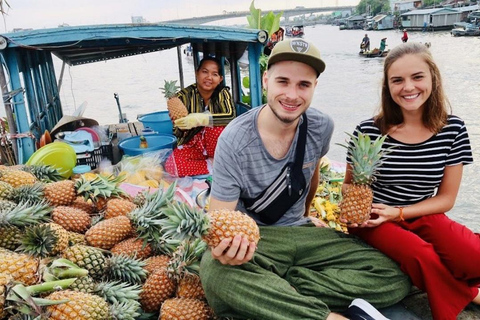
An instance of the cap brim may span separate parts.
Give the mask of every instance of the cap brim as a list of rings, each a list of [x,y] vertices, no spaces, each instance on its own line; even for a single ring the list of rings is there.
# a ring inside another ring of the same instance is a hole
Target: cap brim
[[[68,115],[64,115],[54,127],[51,131],[50,134],[53,138],[57,132],[61,131],[62,127],[63,127],[69,124],[72,124],[72,122],[80,121],[84,123],[82,124],[87,127],[90,127],[99,125],[99,124],[96,120],[89,118],[73,116]]]

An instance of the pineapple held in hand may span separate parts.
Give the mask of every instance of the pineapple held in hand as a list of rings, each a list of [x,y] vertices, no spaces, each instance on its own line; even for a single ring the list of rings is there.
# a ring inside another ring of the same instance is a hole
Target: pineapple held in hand
[[[165,81],[165,85],[161,89],[165,96],[167,100],[167,108],[169,112],[169,115],[172,121],[173,122],[178,119],[182,118],[188,115],[187,109],[183,103],[175,94],[179,88],[176,84],[176,80],[172,81]]]
[[[382,149],[382,145],[387,136],[379,136],[375,141],[371,141],[370,137],[366,134],[358,133],[358,137],[349,134],[351,140],[348,146],[340,145],[347,148],[351,161],[351,169],[352,183],[347,186],[343,193],[343,198],[340,204],[340,219],[344,219],[349,223],[361,224],[365,222],[370,218],[371,208],[373,200],[373,193],[370,186],[375,180],[374,174],[381,163],[381,158],[387,151]]]

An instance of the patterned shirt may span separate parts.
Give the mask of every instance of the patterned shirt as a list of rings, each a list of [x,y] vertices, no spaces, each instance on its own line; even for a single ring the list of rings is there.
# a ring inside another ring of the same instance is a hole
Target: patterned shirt
[[[213,126],[225,126],[236,117],[236,110],[228,86],[221,89],[218,95],[218,103],[214,103],[213,99],[210,99],[208,105],[205,105],[202,97],[195,83],[178,92],[176,95],[185,105],[189,113],[202,113],[208,110],[212,114],[213,122]],[[189,141],[194,136],[201,131],[203,127],[197,127],[187,131],[182,131],[175,127],[175,135],[179,137],[178,144],[180,145]]]
[[[388,136],[381,148],[393,148],[382,159],[382,163],[375,176],[376,180],[372,185],[374,196],[374,203],[382,203],[392,206],[411,205],[432,197],[435,193],[442,180],[445,167],[461,164],[465,165],[473,162],[472,152],[466,127],[464,121],[458,117],[450,115],[446,124],[440,132],[423,142],[412,144],[400,142]],[[368,134],[372,140],[380,136],[380,130],[376,127],[373,118],[360,122],[353,135],[358,135],[358,131]],[[347,155],[347,162],[351,164],[350,155]]]

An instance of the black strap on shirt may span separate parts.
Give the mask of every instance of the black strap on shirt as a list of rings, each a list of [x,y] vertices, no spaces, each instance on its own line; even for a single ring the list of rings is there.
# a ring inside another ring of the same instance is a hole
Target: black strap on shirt
[[[246,209],[257,214],[260,221],[266,224],[274,224],[298,201],[305,191],[306,185],[305,177],[302,170],[305,151],[307,128],[307,115],[303,114],[303,121],[300,126],[298,139],[295,152],[295,160],[286,164],[270,186],[265,189],[260,195],[255,198],[242,198],[241,200],[244,202]]]

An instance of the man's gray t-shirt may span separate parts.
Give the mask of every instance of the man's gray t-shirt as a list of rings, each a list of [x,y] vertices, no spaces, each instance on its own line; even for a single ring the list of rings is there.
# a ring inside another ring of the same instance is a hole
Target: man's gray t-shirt
[[[260,225],[264,225],[258,218],[256,214],[245,209],[242,198],[255,198],[265,190],[275,179],[286,164],[294,161],[299,132],[298,128],[292,145],[284,158],[279,160],[272,157],[265,147],[259,135],[257,123],[258,115],[262,107],[258,107],[234,119],[223,131],[218,141],[215,153],[213,169],[213,180],[211,196],[217,200],[229,202],[239,199],[237,209],[250,215]],[[310,189],[310,182],[319,159],[328,152],[333,129],[333,120],[327,115],[318,110],[310,108],[306,112],[308,124],[303,170],[307,184],[306,190]],[[287,226],[304,224],[310,221],[304,216],[305,200],[308,192],[304,192],[301,198],[274,224]]]

